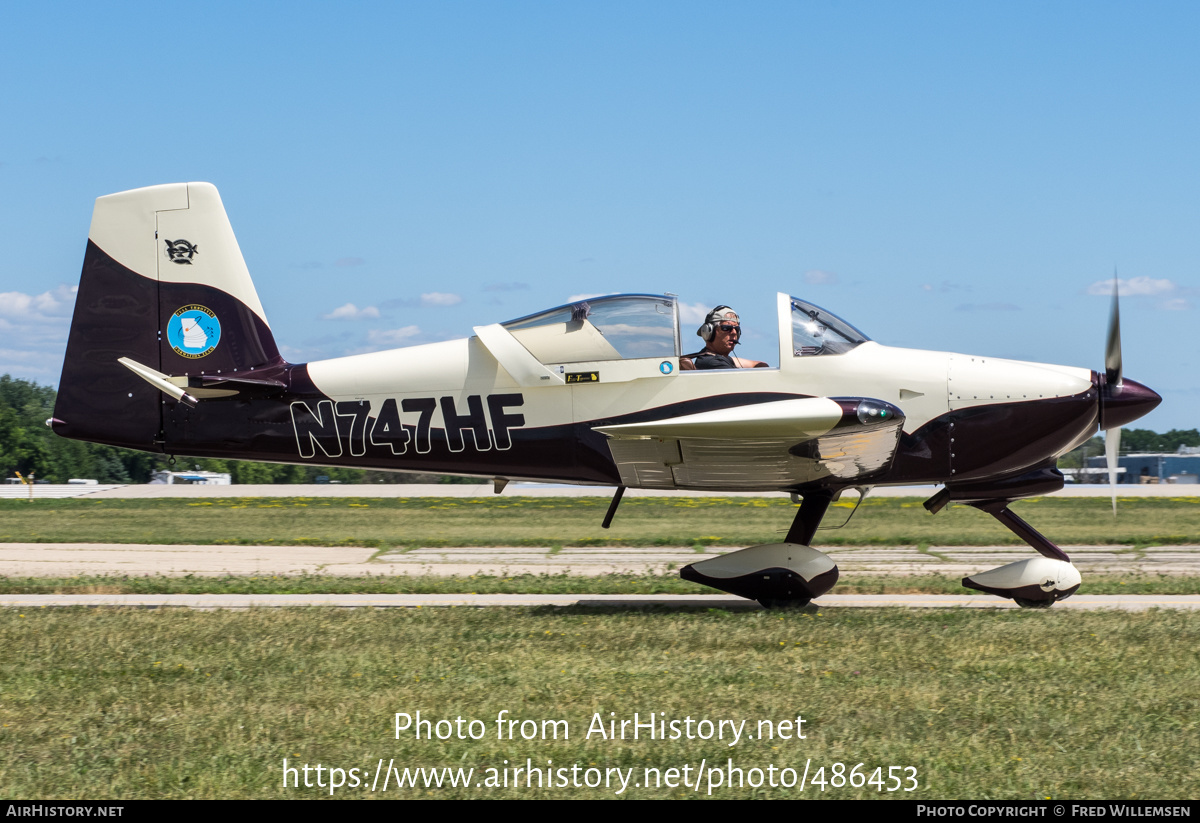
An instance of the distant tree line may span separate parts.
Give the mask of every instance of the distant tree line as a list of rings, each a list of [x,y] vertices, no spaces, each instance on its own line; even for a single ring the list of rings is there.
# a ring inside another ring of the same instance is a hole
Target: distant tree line
[[[1121,437],[1121,452],[1126,453],[1175,453],[1181,446],[1200,447],[1200,433],[1197,429],[1185,430],[1171,430],[1164,434],[1159,434],[1148,430],[1134,429],[1123,429]]]
[[[53,388],[5,375],[0,377],[0,469],[7,478],[17,473],[53,483],[65,483],[71,478],[94,479],[102,483],[146,483],[157,470],[199,470],[231,474],[232,482],[239,484],[314,483],[320,475],[341,483],[478,483],[476,479],[417,473],[390,472],[178,456],[176,466],[169,465],[169,455],[137,451],[61,438],[44,423],[53,414],[56,392]]]

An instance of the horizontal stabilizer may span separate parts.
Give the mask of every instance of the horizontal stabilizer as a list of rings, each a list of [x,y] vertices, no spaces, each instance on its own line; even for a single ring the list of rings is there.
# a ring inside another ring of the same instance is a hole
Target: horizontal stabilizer
[[[189,394],[181,387],[172,383],[167,376],[151,368],[126,357],[120,357],[118,362],[150,384],[172,398],[194,408],[197,404],[197,398]]]
[[[287,384],[281,380],[263,377],[254,378],[228,375],[201,375],[199,376],[177,377],[170,378],[171,382],[186,388],[199,399],[205,399],[238,395],[244,397],[252,396],[257,397],[275,395],[287,389]]]

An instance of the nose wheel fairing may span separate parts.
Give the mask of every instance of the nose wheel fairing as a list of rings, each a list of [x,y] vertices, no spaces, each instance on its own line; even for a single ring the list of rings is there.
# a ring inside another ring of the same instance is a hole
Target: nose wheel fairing
[[[1043,557],[1035,557],[1013,563],[964,578],[961,583],[964,587],[1014,600],[1021,606],[1034,608],[1047,607],[1074,594],[1081,585],[1081,575],[1073,565],[1065,561]]]
[[[976,500],[965,499],[971,492],[963,489],[953,490],[949,486],[927,501],[926,508],[935,513],[956,496],[968,505],[989,513],[1007,528],[1039,552],[1041,556],[1012,563],[963,578],[962,583],[964,587],[1010,599],[1025,608],[1045,608],[1074,594],[1081,586],[1081,576],[1064,551],[1008,508],[1012,500],[1007,498]],[[1015,480],[1029,482],[1029,489],[1041,488],[1038,483],[1054,485],[1056,474],[1058,487],[1062,486],[1061,473],[1044,469],[1027,474]]]

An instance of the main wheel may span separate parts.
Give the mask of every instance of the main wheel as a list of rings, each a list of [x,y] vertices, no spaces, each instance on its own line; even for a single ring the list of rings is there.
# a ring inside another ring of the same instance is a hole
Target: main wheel
[[[1055,601],[1051,600],[1033,600],[1017,597],[1012,598],[1021,608],[1034,609],[1046,609],[1051,607]]]

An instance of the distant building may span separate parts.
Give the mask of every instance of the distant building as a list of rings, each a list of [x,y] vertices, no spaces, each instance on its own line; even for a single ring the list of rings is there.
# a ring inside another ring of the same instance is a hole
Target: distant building
[[[1117,479],[1118,484],[1168,483],[1173,484],[1197,484],[1200,480],[1200,448],[1188,447],[1180,447],[1179,452],[1175,454],[1133,454],[1120,456],[1117,461],[1121,471]],[[1099,482],[1107,482],[1106,459],[1102,456],[1088,459],[1088,468],[1103,471],[1104,476]]]
[[[179,484],[202,485],[231,485],[231,475],[227,473],[220,473],[201,471],[182,471],[178,472],[164,471],[158,471],[153,473],[150,484]]]

